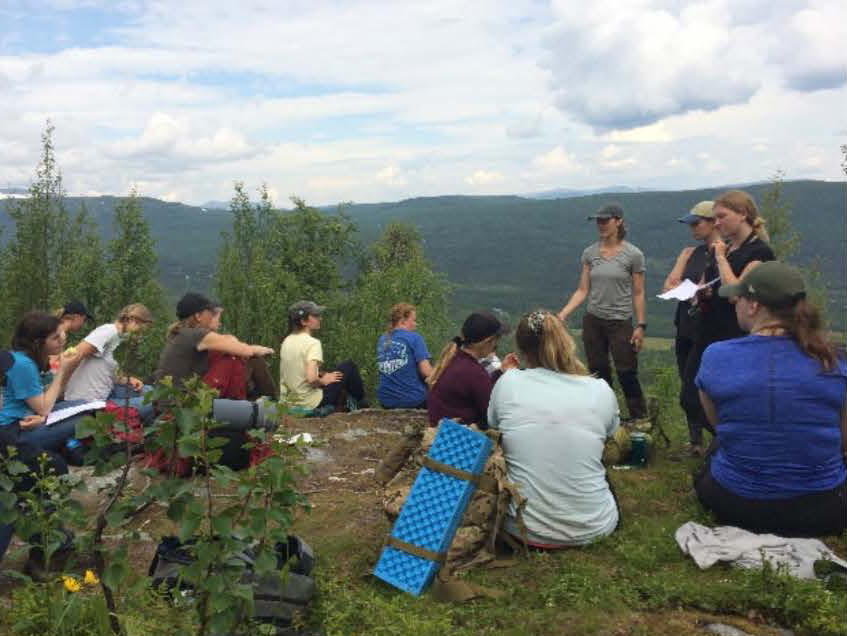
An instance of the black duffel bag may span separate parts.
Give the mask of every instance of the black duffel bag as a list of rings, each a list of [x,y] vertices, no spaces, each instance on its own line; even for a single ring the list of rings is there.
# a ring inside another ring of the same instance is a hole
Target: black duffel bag
[[[296,536],[288,535],[286,543],[278,542],[275,547],[277,558],[277,568],[282,569],[288,562],[289,570],[284,580],[276,576],[259,578],[253,576],[252,567],[254,556],[250,550],[246,550],[238,556],[248,564],[244,581],[252,581],[254,593],[254,619],[280,626],[289,626],[297,613],[302,615],[315,595],[316,588],[314,579],[311,575],[316,560],[310,546]],[[152,580],[152,586],[173,598],[174,593],[179,593],[185,598],[191,598],[191,586],[179,579],[180,569],[193,561],[189,548],[193,542],[181,543],[175,536],[163,537],[158,545],[148,573]]]

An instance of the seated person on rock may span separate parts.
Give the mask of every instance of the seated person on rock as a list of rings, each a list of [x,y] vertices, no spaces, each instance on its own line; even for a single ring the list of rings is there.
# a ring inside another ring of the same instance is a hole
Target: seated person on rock
[[[7,438],[41,449],[59,452],[65,447],[67,441],[74,438],[76,424],[84,415],[73,416],[48,426],[45,418],[53,411],[69,405],[58,401],[67,379],[67,371],[72,358],[60,355],[59,364],[48,386],[42,387],[41,374],[49,369],[49,357],[60,354],[64,341],[58,317],[44,312],[34,311],[25,314],[15,327],[10,353],[15,363],[7,370],[0,414],[0,426]]]
[[[738,323],[750,336],[714,343],[705,350],[696,380],[705,414],[716,430],[716,438],[699,473],[695,477],[695,489],[702,504],[711,510],[719,523],[786,536],[815,536],[840,534],[847,529],[847,404],[847,364],[826,339],[817,309],[806,300],[805,281],[796,269],[774,260],[754,266],[735,284],[722,286],[718,294],[734,300]]]
[[[240,400],[255,400],[261,397],[267,397],[276,401],[278,397],[278,388],[271,376],[265,357],[256,356],[245,358],[211,349],[208,353],[208,368],[203,377],[205,383],[217,389],[221,398]],[[220,331],[222,314],[224,309],[219,303],[213,303],[213,317],[208,327],[215,333]]]
[[[0,457],[4,458],[8,457],[10,447],[14,448],[15,459],[24,463],[31,473],[37,473],[41,468],[39,458],[42,453],[46,454],[47,460],[45,468],[57,476],[67,474],[68,470],[67,465],[60,455],[25,443],[21,443],[14,427],[10,426],[0,426]],[[16,363],[16,357],[9,351],[0,351],[0,390],[5,385],[6,375]],[[0,523],[0,564],[3,559],[15,528],[10,524]],[[35,485],[35,480],[32,474],[19,475],[14,487],[14,492],[23,492],[32,489]],[[43,422],[44,417],[37,415],[30,415],[21,420],[24,425]],[[0,407],[2,407],[2,397],[0,397]],[[0,504],[1,511],[4,504]]]
[[[414,306],[407,303],[398,303],[390,309],[388,328],[378,339],[376,350],[378,381],[376,393],[380,403],[386,409],[404,408],[419,409],[426,408],[426,379],[432,371],[430,356],[423,338],[416,330],[417,324],[417,314]]]
[[[68,400],[94,401],[101,400],[111,400],[123,406],[127,397],[129,406],[138,410],[142,420],[148,421],[152,418],[153,410],[152,405],[144,404],[142,395],[151,389],[136,377],[119,376],[118,365],[113,354],[127,336],[148,328],[153,322],[152,314],[144,305],[135,303],[124,307],[113,322],[101,325],[89,333],[75,348],[75,356],[69,365],[69,378],[65,387],[64,398]]]
[[[523,316],[516,330],[517,349],[526,369],[506,372],[494,387],[488,409],[489,426],[500,431],[509,480],[515,484],[527,502],[522,514],[528,544],[533,547],[548,548],[583,545],[612,533],[618,524],[619,512],[601,460],[605,442],[619,425],[619,410],[614,392],[604,380],[591,377],[576,355],[575,343],[560,320],[547,310],[537,310]],[[517,524],[512,510],[504,523],[507,531],[520,538],[522,529]]]
[[[323,351],[321,342],[311,334],[320,329],[325,308],[311,301],[303,300],[290,305],[288,319],[288,334],[282,342],[280,349],[280,397],[290,406],[308,410],[323,409],[344,409],[346,398],[352,398],[361,407],[366,406],[363,383],[357,365],[349,360],[338,364],[333,371],[321,371],[320,366],[323,362]]]
[[[176,310],[178,321],[170,326],[165,346],[161,354],[154,378],[158,381],[167,376],[171,377],[175,386],[180,386],[191,376],[204,377],[209,369],[209,355],[216,352],[245,359],[273,354],[273,349],[264,346],[246,344],[233,336],[216,333],[213,329],[219,306],[201,294],[188,293],[178,302]],[[216,420],[226,423],[236,430],[275,426],[275,409],[270,401],[258,400],[254,402],[234,399],[215,399],[213,415]]]
[[[490,376],[479,361],[490,356],[496,350],[500,337],[510,329],[490,312],[474,312],[467,317],[461,328],[461,336],[457,336],[445,346],[433,371],[428,378],[429,390],[427,406],[431,426],[437,426],[440,420],[445,417],[467,424],[475,424],[482,429],[487,428],[487,413],[490,395],[494,384],[505,371],[519,367],[517,358],[513,353],[505,356],[499,369]]]

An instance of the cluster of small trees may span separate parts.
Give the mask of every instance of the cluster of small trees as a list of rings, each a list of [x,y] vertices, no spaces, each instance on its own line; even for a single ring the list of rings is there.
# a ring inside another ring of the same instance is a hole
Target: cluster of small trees
[[[288,305],[300,299],[310,299],[330,307],[321,336],[326,353],[336,361],[351,357],[361,364],[366,385],[375,380],[374,351],[376,338],[385,325],[387,310],[396,302],[410,302],[417,305],[422,334],[433,347],[443,340],[449,327],[447,308],[450,286],[442,275],[435,273],[423,253],[419,233],[411,226],[391,222],[377,242],[367,248],[357,240],[357,228],[340,207],[336,214],[324,214],[295,198],[292,211],[275,209],[265,186],[260,188],[258,200],[252,203],[243,183],[236,183],[231,203],[232,229],[224,234],[216,265],[214,292],[225,308],[224,326],[241,339],[276,347],[286,332]],[[140,368],[149,373],[163,344],[166,323],[174,316],[158,278],[155,244],[136,192],[132,191],[114,207],[111,238],[105,242],[84,204],[74,214],[68,210],[53,143],[53,127],[49,122],[42,137],[42,155],[27,197],[7,202],[7,212],[13,224],[0,255],[0,344],[7,347],[14,324],[27,310],[59,308],[70,299],[81,299],[99,322],[109,321],[122,306],[137,301],[148,306],[158,321],[139,349]]]
[[[132,302],[143,302],[158,316],[164,316],[164,292],[157,280],[157,260],[149,226],[144,217],[136,193],[132,191],[114,207],[112,240],[104,242],[84,203],[76,213],[71,213],[66,205],[61,173],[56,162],[53,138],[53,127],[49,122],[42,136],[42,155],[27,197],[9,201],[6,210],[13,224],[7,242],[0,250],[0,342],[7,347],[15,322],[26,312],[33,309],[50,310],[58,308],[71,299],[80,299],[98,320],[107,321],[123,306]],[[153,356],[152,347],[145,357]]]

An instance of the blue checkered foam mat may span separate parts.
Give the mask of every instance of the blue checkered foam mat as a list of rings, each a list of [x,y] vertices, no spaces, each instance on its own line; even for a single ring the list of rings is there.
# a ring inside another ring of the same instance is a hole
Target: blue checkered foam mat
[[[399,540],[433,552],[446,552],[452,540],[475,486],[465,480],[423,467],[419,471],[391,532],[391,536]],[[491,451],[491,441],[484,435],[446,418],[441,420],[438,431],[428,453],[431,459],[474,474],[481,472]],[[384,581],[415,596],[420,595],[428,586],[439,567],[438,563],[403,551],[387,545],[382,551],[373,574]]]

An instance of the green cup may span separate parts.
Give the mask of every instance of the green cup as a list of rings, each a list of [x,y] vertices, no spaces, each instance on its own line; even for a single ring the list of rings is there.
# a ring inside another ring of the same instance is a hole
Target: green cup
[[[634,432],[630,434],[631,444],[630,465],[637,467],[641,467],[646,466],[648,450],[648,438],[646,434],[638,432]]]

